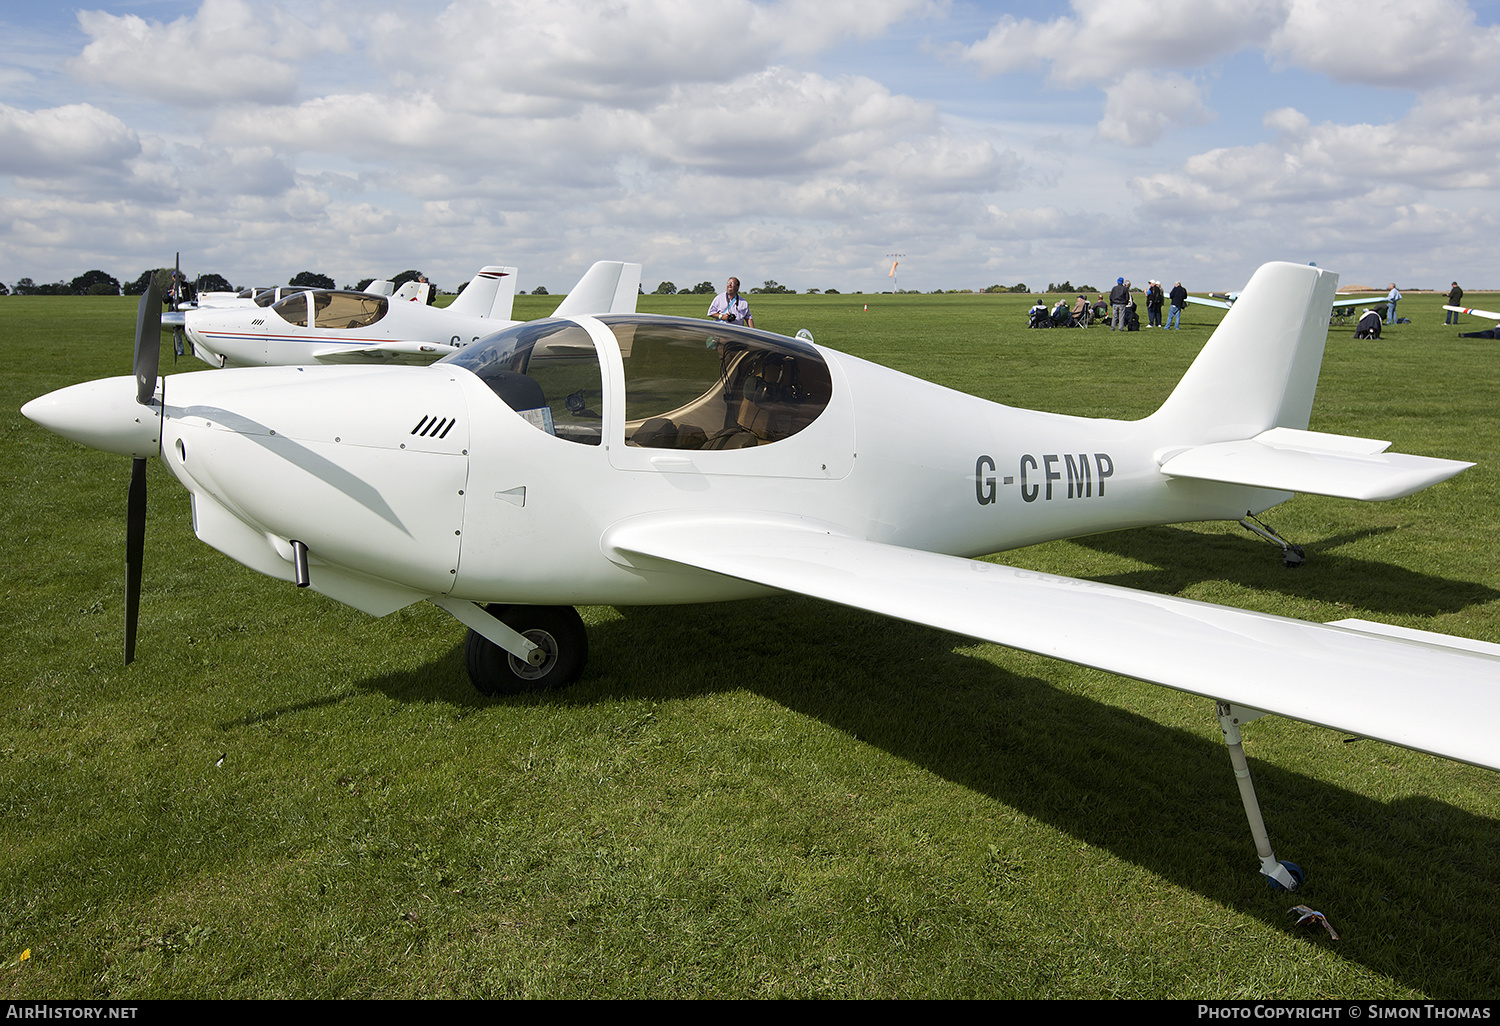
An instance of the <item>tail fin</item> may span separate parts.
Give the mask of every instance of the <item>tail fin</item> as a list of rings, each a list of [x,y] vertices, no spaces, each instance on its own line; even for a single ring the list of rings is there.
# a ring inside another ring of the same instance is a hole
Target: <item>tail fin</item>
[[[1310,266],[1271,262],[1257,271],[1169,398],[1150,419],[1165,445],[1157,454],[1161,472],[1169,477],[1203,480],[1278,492],[1302,492],[1374,501],[1406,496],[1459,473],[1472,463],[1386,452],[1390,442],[1307,431],[1338,277]]]
[[[1152,417],[1188,445],[1251,438],[1273,427],[1306,430],[1316,389],[1338,275],[1312,266],[1280,262],[1261,265],[1165,403]]]
[[[476,317],[511,321],[516,282],[517,268],[504,266],[486,266],[473,278],[454,301],[446,309],[450,312]]]
[[[411,301],[421,304],[426,304],[431,288],[430,283],[409,280],[391,294],[394,301],[401,302]]]
[[[600,261],[591,266],[554,312],[554,316],[572,316],[584,314],[615,313],[634,313],[641,280],[642,264],[611,261]]]

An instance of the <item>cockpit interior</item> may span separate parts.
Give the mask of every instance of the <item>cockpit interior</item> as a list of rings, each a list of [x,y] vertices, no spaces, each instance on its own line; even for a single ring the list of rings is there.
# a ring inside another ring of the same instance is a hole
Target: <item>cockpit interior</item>
[[[684,318],[621,314],[597,318],[614,334],[624,364],[624,444],[642,448],[706,451],[745,448],[774,443],[800,432],[826,408],[833,390],[827,365],[812,344],[762,331]],[[506,404],[539,429],[568,441],[596,445],[603,439],[603,375],[593,341],[586,330],[570,320],[550,319],[521,324],[487,337],[444,359],[475,372]]]

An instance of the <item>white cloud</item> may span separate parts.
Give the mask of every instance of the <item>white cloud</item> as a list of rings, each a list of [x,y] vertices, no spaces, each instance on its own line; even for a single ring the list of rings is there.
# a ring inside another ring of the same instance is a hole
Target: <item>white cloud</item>
[[[1111,83],[1131,71],[1141,69],[1203,67],[1215,59],[1262,42],[1284,16],[1285,0],[1074,0],[1075,15],[1058,17],[1044,23],[1003,15],[982,41],[954,50],[952,56],[977,66],[982,74],[991,75],[1049,66],[1049,80],[1065,88]]]
[[[75,76],[175,106],[205,107],[227,102],[278,103],[291,99],[299,81],[297,62],[320,51],[342,49],[346,41],[334,23],[312,26],[280,7],[253,7],[242,0],[205,0],[196,14],[167,23],[149,22],[135,15],[116,16],[103,11],[78,11],[78,24],[93,40],[66,66]]]
[[[0,173],[34,177],[71,174],[80,169],[121,168],[142,149],[136,133],[115,116],[88,104],[75,104],[36,111],[25,111],[0,104]]]
[[[369,21],[372,54],[397,84],[440,94],[445,109],[484,112],[517,96],[641,109],[660,102],[682,84],[727,82],[766,66],[782,53],[813,53],[843,38],[877,36],[895,22],[930,9],[930,0],[882,0],[758,3],[747,0],[615,0],[606,4],[592,0],[455,0],[436,17],[414,20],[406,10],[389,11]]]
[[[1204,123],[1213,117],[1203,103],[1198,86],[1194,81],[1175,74],[1153,74],[1141,70],[1129,71],[1117,82],[1107,88],[1104,116],[1098,124],[1099,136],[1132,146],[1146,145],[1159,139],[1168,127]]]
[[[1461,82],[1472,83],[1492,93],[1500,82],[1493,61],[1500,38],[1500,26],[1479,26],[1473,11],[1459,0],[1424,0],[1420,3],[1391,0],[1290,0],[1286,16],[1268,41],[1269,54],[1282,62],[1326,74],[1333,80],[1403,88],[1424,88]]]

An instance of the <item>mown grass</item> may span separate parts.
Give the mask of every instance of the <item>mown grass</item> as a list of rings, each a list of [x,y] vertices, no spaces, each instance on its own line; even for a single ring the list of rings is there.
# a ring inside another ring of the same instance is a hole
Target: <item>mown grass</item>
[[[72,381],[128,371],[133,304],[121,298],[0,299],[4,607],[0,609],[0,986],[8,998],[291,997],[1496,997],[1500,992],[1496,775],[1275,718],[1251,725],[1246,743],[1278,853],[1310,871],[1296,899],[1264,888],[1210,704],[1162,689],[797,597],[699,607],[588,609],[592,661],[585,679],[565,693],[496,700],[479,698],[463,676],[460,627],[426,605],[377,620],[248,571],[193,539],[185,494],[153,463],[140,652],[132,668],[119,667],[125,461],[63,442],[19,417],[23,401]],[[1399,450],[1478,461],[1479,467],[1418,496],[1378,506],[1301,496],[1271,512],[1270,522],[1309,551],[1307,568],[1285,572],[1274,549],[1227,524],[1132,531],[1006,553],[1006,562],[1317,620],[1357,616],[1500,641],[1494,345],[1441,328],[1440,298],[1411,297],[1401,311],[1416,320],[1369,344],[1332,330],[1312,427],[1392,439]],[[1000,296],[754,296],[757,325],[788,333],[807,326],[822,343],[999,401],[1063,412],[1135,418],[1155,408],[1201,346],[1217,316],[1194,308],[1184,332],[1025,331],[1025,298]],[[1300,900],[1326,913],[1343,939],[1294,925],[1286,910]],[[705,297],[642,297],[641,309],[700,315]],[[557,298],[519,297],[519,316],[542,316]]]

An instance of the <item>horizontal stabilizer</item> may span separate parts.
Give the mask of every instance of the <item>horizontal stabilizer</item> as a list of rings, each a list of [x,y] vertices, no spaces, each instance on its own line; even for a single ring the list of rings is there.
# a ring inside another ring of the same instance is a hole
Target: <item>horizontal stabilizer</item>
[[[442,343],[403,341],[392,341],[355,349],[335,348],[314,352],[313,356],[316,361],[323,364],[348,364],[369,365],[376,364],[427,365],[458,351],[458,347]]]
[[[1274,428],[1249,439],[1214,443],[1180,450],[1168,450],[1159,457],[1162,472],[1171,476],[1370,501],[1382,501],[1409,495],[1447,479],[1475,464],[1466,462],[1385,452],[1389,442],[1286,428]]]
[[[1355,627],[1321,624],[867,541],[806,519],[773,515],[658,514],[625,521],[612,527],[603,541],[612,558],[647,572],[658,559],[840,603],[1153,683],[1486,767],[1500,769],[1500,658],[1488,644],[1475,652],[1461,639],[1361,624]]]

